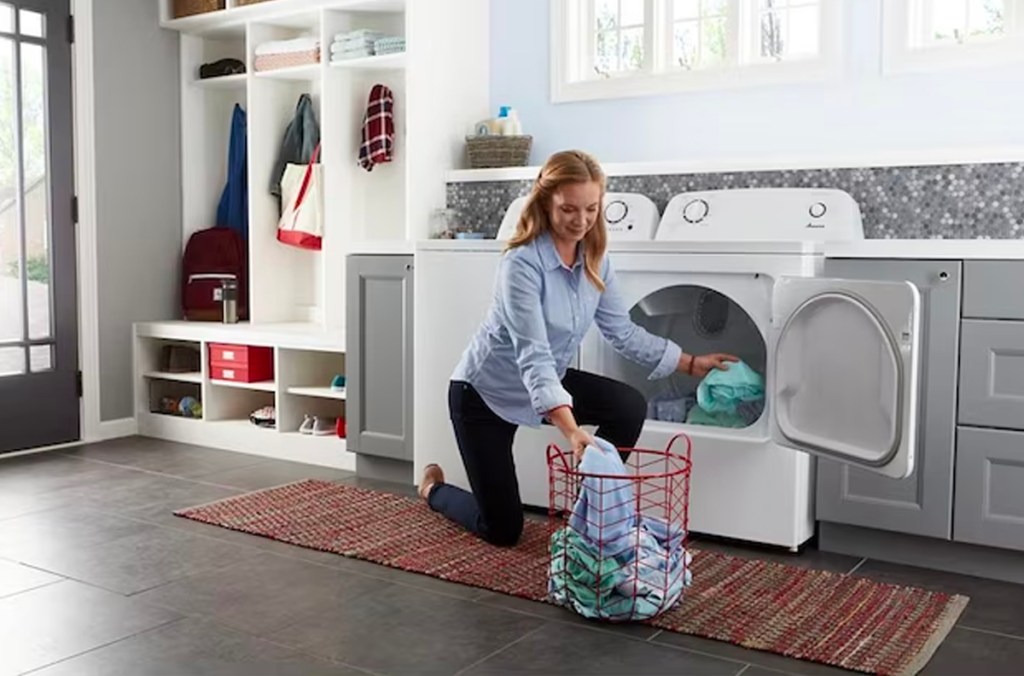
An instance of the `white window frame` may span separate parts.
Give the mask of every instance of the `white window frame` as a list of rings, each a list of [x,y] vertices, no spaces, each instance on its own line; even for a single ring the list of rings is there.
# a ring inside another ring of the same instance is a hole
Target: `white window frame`
[[[667,63],[671,48],[671,22],[664,15],[672,0],[646,0],[645,17],[654,30],[648,31],[645,41],[645,72],[630,71],[615,73],[601,79],[581,77],[587,69],[592,69],[594,31],[590,26],[590,0],[550,0],[550,97],[554,103],[671,94],[680,92],[828,80],[841,75],[843,50],[842,3],[838,0],[822,0],[820,7],[819,53],[817,58],[775,62],[747,61],[739,64],[736,53],[724,65],[693,70],[667,69],[650,72],[651,61],[658,54],[658,63]],[[750,14],[757,0],[730,0],[732,16],[737,18],[728,29],[733,40],[743,50],[757,50]],[[747,32],[742,28],[749,24]]]
[[[964,42],[932,45],[916,45],[912,30],[916,32],[921,27],[913,25],[921,20],[919,0],[883,0],[882,38],[882,66],[884,74],[895,74],[933,71],[965,67],[991,66],[1024,60],[1024,0],[1006,0],[1006,29],[1004,37],[991,40],[968,40]]]

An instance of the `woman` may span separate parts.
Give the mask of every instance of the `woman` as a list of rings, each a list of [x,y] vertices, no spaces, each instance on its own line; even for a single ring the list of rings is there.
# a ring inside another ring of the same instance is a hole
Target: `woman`
[[[501,546],[515,545],[523,530],[523,513],[511,450],[518,425],[537,426],[544,421],[558,426],[578,460],[592,439],[579,425],[597,425],[596,434],[622,449],[635,446],[648,410],[643,395],[628,384],[566,367],[593,321],[618,354],[652,369],[650,379],[664,378],[677,371],[699,378],[737,358],[725,354],[689,355],[672,341],[652,335],[632,322],[606,255],[607,233],[603,216],[604,174],[596,161],[581,151],[564,151],[549,157],[537,179],[499,267],[492,306],[453,374],[448,393],[451,419],[472,492],[444,483],[443,469],[436,465],[426,467],[419,491],[429,506],[490,543]]]

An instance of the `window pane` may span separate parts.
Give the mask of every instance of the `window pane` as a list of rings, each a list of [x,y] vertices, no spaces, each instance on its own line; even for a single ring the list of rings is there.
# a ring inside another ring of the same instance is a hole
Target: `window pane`
[[[30,353],[30,368],[33,373],[49,371],[53,369],[52,350],[52,345],[38,345],[29,347]]]
[[[930,0],[931,6],[926,9],[931,9],[931,25],[925,35],[934,41],[957,41],[962,39],[966,20],[965,5],[963,0]]]
[[[674,27],[673,52],[673,64],[686,69],[693,69],[698,67],[699,34],[698,23],[694,21],[677,22]]]
[[[642,69],[644,60],[644,51],[643,28],[622,30],[620,45],[621,53],[620,70],[635,70]]]
[[[40,38],[44,37],[44,18],[42,14],[29,10],[21,9],[19,13],[20,31],[23,35]]]
[[[792,8],[789,12],[789,21],[785,31],[786,44],[785,57],[798,57],[816,55],[819,49],[819,17],[817,7]]]
[[[727,53],[727,42],[726,21],[724,17],[706,19],[701,26],[702,33],[701,38],[701,49],[700,66],[711,66],[719,64],[725,60]]]
[[[18,206],[16,182],[16,157],[15,133],[16,129],[14,73],[14,41],[0,38],[0,340],[20,340],[24,338],[23,292],[20,273],[21,225]]]
[[[1004,32],[1005,20],[1005,3],[1001,0],[970,0],[968,4],[968,32],[970,36],[986,36],[999,35]]]
[[[0,3],[0,31],[11,33],[14,31],[14,15],[13,8],[9,5],[5,3]]]
[[[25,374],[25,351],[23,347],[0,347],[0,377],[7,376]]]
[[[728,0],[704,0],[703,5],[703,10],[702,15],[706,17],[724,15],[728,13]]]
[[[595,14],[596,30],[603,31],[614,29],[618,27],[618,7],[617,0],[598,0],[595,4]]]
[[[674,0],[674,17],[676,20],[687,19],[694,19],[700,17],[700,0]]]
[[[598,32],[595,38],[595,66],[598,71],[602,73],[608,73],[617,70],[618,64],[617,54],[618,50],[618,35],[616,31]]]
[[[51,306],[51,288],[49,195],[46,156],[46,125],[44,49],[41,45],[22,44],[22,114],[23,130],[22,141],[24,161],[24,191],[26,271],[28,290],[29,337],[33,339],[44,338],[51,336],[50,310]]]
[[[621,26],[642,26],[644,22],[645,0],[621,0]]]

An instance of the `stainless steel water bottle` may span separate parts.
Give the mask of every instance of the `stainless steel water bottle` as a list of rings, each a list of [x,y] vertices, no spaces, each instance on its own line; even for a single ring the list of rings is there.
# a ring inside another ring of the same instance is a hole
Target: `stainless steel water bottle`
[[[238,322],[237,302],[238,298],[238,286],[236,280],[224,280],[222,283],[221,295],[222,307],[222,321],[226,324],[233,324]]]

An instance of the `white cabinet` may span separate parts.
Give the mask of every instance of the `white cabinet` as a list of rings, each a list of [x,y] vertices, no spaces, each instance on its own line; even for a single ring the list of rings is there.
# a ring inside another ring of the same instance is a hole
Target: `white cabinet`
[[[333,375],[344,375],[346,335],[359,327],[346,327],[346,267],[349,254],[411,251],[413,241],[427,238],[431,211],[446,206],[445,171],[464,166],[464,140],[476,121],[489,116],[489,3],[478,0],[446,0],[442,4],[397,0],[268,0],[244,5],[228,0],[223,10],[174,19],[173,0],[160,0],[162,27],[181,33],[182,247],[193,232],[215,226],[217,206],[225,184],[232,116],[236,104],[245,110],[250,322],[229,326],[169,321],[136,326],[136,345],[143,358],[159,341],[182,339],[200,346],[227,334],[236,343],[272,347],[279,368],[278,381],[262,389],[250,387],[227,388],[210,383],[205,367],[192,383],[146,376],[141,365],[135,370],[138,392],[148,391],[150,381],[169,391],[198,390],[208,414],[201,421],[154,415],[148,393],[137,398],[137,419],[142,433],[255,453],[348,467],[352,454],[334,455],[339,444],[290,437],[305,413],[340,414],[346,402],[326,391]],[[322,251],[309,251],[288,246],[276,240],[280,204],[269,188],[285,131],[303,94],[310,96],[320,128],[324,226]],[[362,128],[371,88],[384,84],[393,94],[393,159],[367,171],[359,163]],[[331,46],[336,35],[362,28],[405,39],[406,52],[331,63]],[[256,52],[262,43],[304,36],[319,38],[320,62],[268,70],[255,70]],[[275,405],[282,424],[275,434],[255,428],[242,415],[256,405]],[[246,73],[199,79],[200,65],[231,57],[244,62]]]

